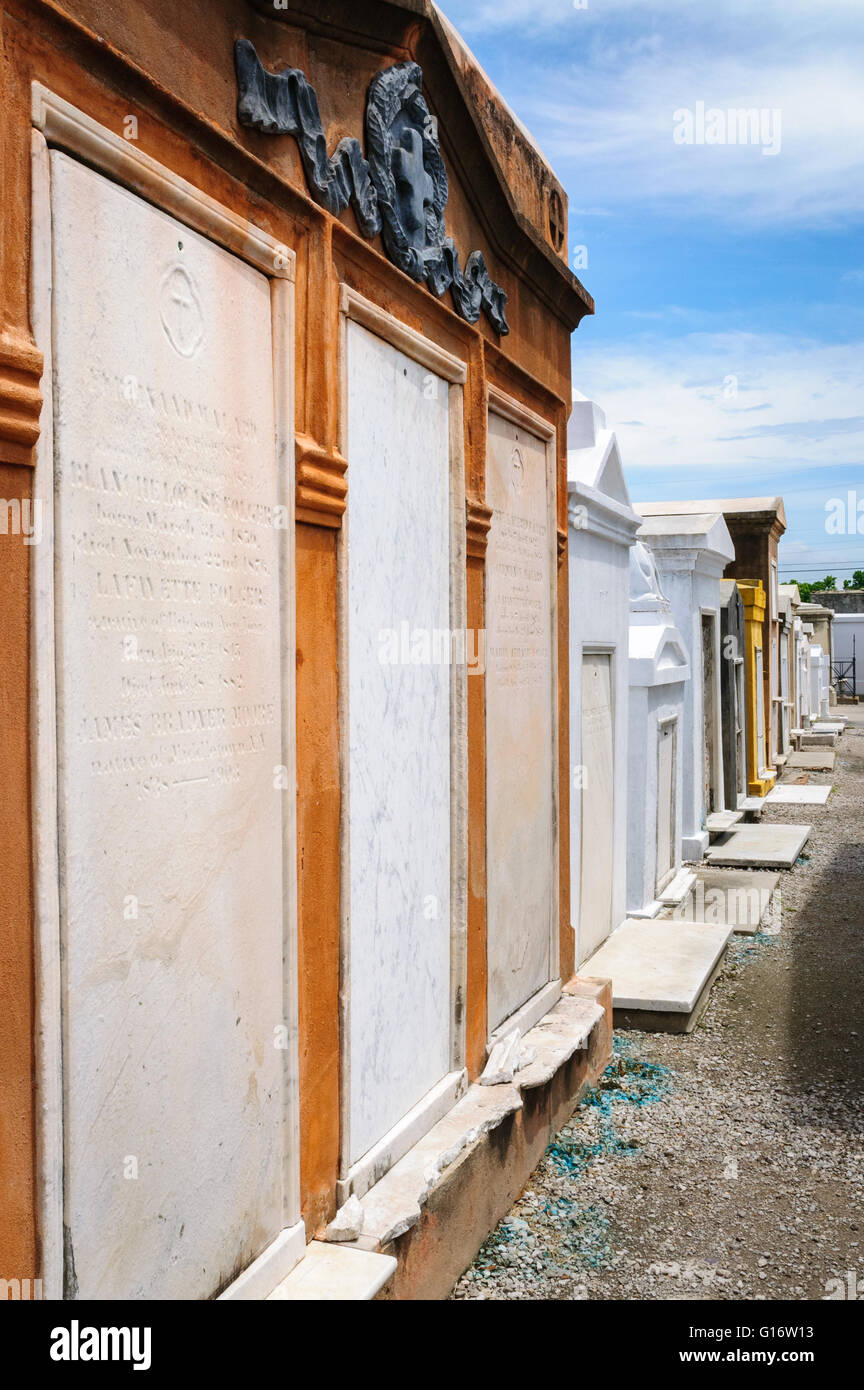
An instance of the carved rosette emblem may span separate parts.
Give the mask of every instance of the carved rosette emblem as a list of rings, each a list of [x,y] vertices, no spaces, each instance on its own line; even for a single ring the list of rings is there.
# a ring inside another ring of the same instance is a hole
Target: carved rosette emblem
[[[518,495],[522,492],[525,479],[525,471],[524,460],[521,452],[518,447],[514,447],[511,463],[512,468],[511,475],[511,486],[514,493]]]
[[[505,317],[506,293],[491,280],[481,251],[470,253],[463,271],[454,242],[446,234],[444,213],[448,197],[448,181],[433,119],[422,94],[422,70],[414,61],[397,64],[378,72],[370,85],[366,111],[366,155],[355,138],[343,138],[329,157],[316,94],[301,70],[288,68],[278,73],[266,72],[249,40],[239,40],[234,47],[238,87],[238,118],[240,123],[268,134],[290,134],[297,140],[307,181],[314,198],[336,216],[352,205],[362,234],[369,239],[381,233],[386,255],[413,279],[425,283],[438,298],[449,289],[458,314],[473,324],[483,311],[499,335],[510,332]]]
[[[160,316],[163,329],[171,345],[180,356],[188,358],[193,356],[202,342],[204,334],[204,323],[199,298],[193,280],[184,266],[176,265],[170,268],[163,280],[160,295]]]

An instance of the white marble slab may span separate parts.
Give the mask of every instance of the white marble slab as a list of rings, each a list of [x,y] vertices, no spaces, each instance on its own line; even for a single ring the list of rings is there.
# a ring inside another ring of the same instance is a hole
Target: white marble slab
[[[767,798],[767,802],[786,804],[802,804],[825,805],[832,790],[832,786],[802,785],[794,784],[779,784],[769,792]]]
[[[140,199],[62,154],[53,153],[57,710],[61,907],[64,962],[64,1092],[67,1294],[88,1298],[202,1298],[214,1294],[283,1230],[287,1051],[273,1045],[285,1017],[283,964],[285,871],[284,792],[274,785],[274,770],[283,763],[279,534],[271,522],[280,495],[276,461],[268,279]]]
[[[551,672],[551,561],[545,443],[490,409],[488,417],[486,499],[493,511],[486,563],[486,690],[488,1027],[491,1032],[552,977],[550,942],[555,876]]]
[[[709,925],[668,919],[636,920],[627,919],[607,940],[583,968],[586,975],[612,978],[613,1007],[667,1013],[691,1013],[728,942],[733,930],[729,925]]]
[[[615,800],[613,727],[612,657],[604,653],[588,653],[583,656],[581,675],[581,804],[578,809],[581,816],[579,947],[581,958],[590,955],[612,929],[613,876],[615,858],[614,825]]]
[[[350,1094],[350,1162],[356,1161],[376,1144],[450,1069],[450,665],[433,652],[433,636],[449,629],[449,415],[447,383],[360,325],[348,322],[348,454],[350,473],[348,520],[350,964],[349,1038]]]

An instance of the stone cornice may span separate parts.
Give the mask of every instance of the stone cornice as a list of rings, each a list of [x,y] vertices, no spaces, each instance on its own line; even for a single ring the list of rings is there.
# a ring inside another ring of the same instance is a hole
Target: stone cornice
[[[296,520],[333,528],[340,527],[347,504],[347,461],[337,452],[318,443],[309,435],[297,435],[295,439],[295,504]]]
[[[468,557],[485,558],[488,545],[488,539],[493,513],[492,509],[478,499],[468,497],[466,501],[466,549]]]
[[[633,545],[643,520],[632,508],[617,500],[607,496],[588,484],[568,480],[568,524],[575,531],[599,536],[623,547],[629,547]]]
[[[6,330],[0,337],[0,444],[5,461],[32,463],[31,452],[39,437],[39,421],[43,400],[39,385],[43,370],[43,355],[28,338]]]

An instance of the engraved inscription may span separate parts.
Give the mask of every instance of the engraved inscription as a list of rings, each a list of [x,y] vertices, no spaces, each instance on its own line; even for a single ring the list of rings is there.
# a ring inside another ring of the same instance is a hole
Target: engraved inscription
[[[550,979],[550,923],[553,899],[554,852],[551,651],[551,546],[545,443],[490,411],[488,424],[486,498],[493,511],[486,561],[487,603],[486,709],[487,713],[487,861],[489,904],[489,1027],[495,1028]]]
[[[254,496],[248,453],[259,446],[259,422],[245,414],[107,370],[94,362],[80,381],[90,419],[104,423],[90,456],[60,456],[57,483],[68,510],[71,594],[83,613],[103,671],[102,699],[115,698],[83,713],[75,731],[79,743],[90,748],[85,765],[93,776],[121,776],[140,800],[169,793],[172,788],[226,782],[237,776],[239,759],[266,752],[266,731],[278,721],[276,700],[255,698],[248,658],[248,644],[263,636],[277,578],[275,545],[276,501]]]
[[[266,277],[154,207],[60,152],[52,150],[54,514],[54,579],[60,925],[63,956],[64,1215],[69,1251],[67,1297],[209,1299],[284,1228],[286,1054],[272,1046],[273,1029],[285,1021],[285,937],[294,928],[286,895],[285,793],[294,784],[291,747],[282,712],[286,582],[276,448],[270,284]],[[123,1169],[126,1157],[135,1158],[134,1182]]]

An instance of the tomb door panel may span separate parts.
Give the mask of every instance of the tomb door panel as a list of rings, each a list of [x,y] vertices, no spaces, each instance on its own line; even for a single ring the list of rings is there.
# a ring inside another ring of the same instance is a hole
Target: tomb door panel
[[[614,789],[615,785],[612,658],[609,654],[585,653],[582,664],[582,691],[580,837],[579,961],[585,960],[608,935],[612,928],[612,885],[614,869]]]

